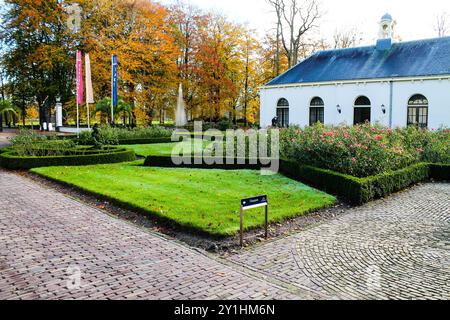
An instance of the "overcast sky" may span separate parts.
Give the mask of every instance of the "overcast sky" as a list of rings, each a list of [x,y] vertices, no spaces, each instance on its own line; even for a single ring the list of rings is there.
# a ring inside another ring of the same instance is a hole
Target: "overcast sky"
[[[357,27],[362,34],[365,44],[372,44],[378,34],[378,22],[385,13],[390,13],[397,22],[396,33],[403,41],[436,37],[438,33],[434,30],[437,14],[444,12],[450,15],[450,0],[319,0],[324,14],[320,24],[320,37],[330,39],[337,28]],[[237,22],[246,23],[261,35],[272,28],[274,16],[266,0],[185,0],[203,9],[212,9],[223,13]],[[177,0],[158,0],[164,4],[170,4]],[[0,7],[3,6],[3,0],[0,0]],[[450,16],[448,20],[450,30]]]
[[[390,13],[397,22],[396,33],[404,40],[411,40],[436,37],[437,33],[434,29],[437,14],[444,12],[450,14],[450,0],[325,0],[321,0],[321,10],[325,13],[321,21],[320,30],[321,36],[329,39],[333,34],[336,28],[358,27],[363,36],[365,44],[370,44],[378,37],[378,22],[385,13]],[[205,9],[213,9],[224,13],[230,18],[243,23],[247,23],[261,34],[273,27],[271,23],[274,17],[270,7],[265,0],[189,0],[189,2]],[[165,4],[172,3],[176,0],[159,0]]]

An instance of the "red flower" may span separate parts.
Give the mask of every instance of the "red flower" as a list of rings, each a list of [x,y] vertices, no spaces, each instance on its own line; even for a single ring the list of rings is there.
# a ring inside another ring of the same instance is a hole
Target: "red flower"
[[[376,138],[379,142],[380,141],[382,140],[382,136],[378,135],[377,134]]]
[[[330,132],[329,135],[331,137],[335,136],[334,135],[333,132]]]
[[[327,135],[326,131],[323,135],[323,137],[326,137]]]

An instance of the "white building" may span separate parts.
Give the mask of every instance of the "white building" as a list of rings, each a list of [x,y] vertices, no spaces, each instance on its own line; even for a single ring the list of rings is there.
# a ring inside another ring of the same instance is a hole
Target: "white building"
[[[290,124],[305,126],[320,122],[330,125],[362,123],[368,121],[391,127],[404,127],[408,125],[416,125],[433,129],[450,126],[450,37],[397,43],[392,43],[393,18],[387,13],[380,22],[380,36],[375,46],[323,51],[315,54],[265,85],[261,90],[261,127],[271,126],[273,118],[277,115],[279,126],[286,126]]]

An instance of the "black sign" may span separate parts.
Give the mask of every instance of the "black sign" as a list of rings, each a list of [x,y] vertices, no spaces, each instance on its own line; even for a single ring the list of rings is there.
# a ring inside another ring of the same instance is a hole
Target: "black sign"
[[[260,196],[246,199],[241,200],[241,206],[244,208],[256,205],[265,204],[267,204],[267,199],[268,199],[267,195],[262,195],[264,196]]]

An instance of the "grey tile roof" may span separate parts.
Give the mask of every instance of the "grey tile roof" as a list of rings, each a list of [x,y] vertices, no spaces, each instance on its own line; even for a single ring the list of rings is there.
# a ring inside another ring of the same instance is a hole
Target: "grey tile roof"
[[[317,53],[268,83],[267,85],[277,85],[318,82],[373,79],[386,78],[431,76],[450,75],[450,37],[438,38],[407,42],[393,43],[389,50],[378,50],[376,46],[371,46],[345,49],[321,51]]]

